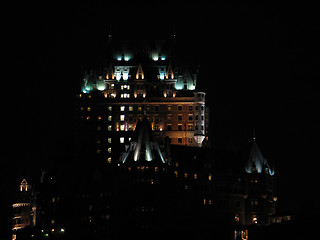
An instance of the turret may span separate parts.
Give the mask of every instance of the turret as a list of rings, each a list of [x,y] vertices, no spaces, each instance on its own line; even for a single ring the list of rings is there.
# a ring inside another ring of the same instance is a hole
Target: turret
[[[256,138],[254,133],[253,139],[253,143],[249,158],[245,165],[245,171],[248,173],[254,173],[252,172],[262,173],[263,171],[271,176],[275,175],[274,174],[274,169],[271,167],[270,166],[267,161],[263,156],[256,142]]]

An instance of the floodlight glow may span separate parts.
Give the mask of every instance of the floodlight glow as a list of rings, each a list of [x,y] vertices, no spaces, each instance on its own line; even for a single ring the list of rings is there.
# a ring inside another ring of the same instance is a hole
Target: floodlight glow
[[[175,86],[176,89],[178,90],[182,90],[184,86],[183,83],[177,82]]]
[[[187,88],[190,90],[195,90],[195,86],[193,85],[192,85]]]
[[[152,159],[151,154],[149,149],[146,149],[146,152],[145,157],[147,161],[152,161]]]
[[[128,80],[128,73],[125,73],[124,71],[123,76],[123,80]]]
[[[116,74],[116,80],[118,80],[118,82],[121,78],[121,74],[119,72],[117,73]]]

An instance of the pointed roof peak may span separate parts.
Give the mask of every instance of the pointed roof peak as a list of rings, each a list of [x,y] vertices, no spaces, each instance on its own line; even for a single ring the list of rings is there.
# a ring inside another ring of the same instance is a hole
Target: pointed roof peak
[[[245,169],[247,173],[251,173],[255,171],[259,173],[260,173],[264,170],[262,169],[266,169],[267,174],[274,175],[274,169],[270,167],[270,166],[267,161],[262,154],[261,151],[258,146],[256,140],[255,130],[254,128],[253,135],[253,142],[252,146],[248,160],[245,165]]]
[[[150,124],[149,120],[145,116],[140,123],[138,121],[134,134],[134,136],[131,141],[128,150],[122,156],[121,160],[123,164],[127,162],[136,162],[145,161],[149,162],[154,161],[159,161],[159,159],[161,163],[166,163],[165,158],[165,153],[161,151],[160,147],[155,137]]]
[[[144,79],[144,73],[140,62],[138,68],[136,75],[136,79],[139,79],[141,76],[141,79]]]

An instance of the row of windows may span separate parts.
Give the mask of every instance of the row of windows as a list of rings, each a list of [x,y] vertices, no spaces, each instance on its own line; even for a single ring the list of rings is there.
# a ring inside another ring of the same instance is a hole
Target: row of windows
[[[196,173],[194,173],[190,175],[186,172],[183,174],[183,176],[186,180],[188,177],[188,176],[193,178],[195,180],[199,179],[198,178],[198,174]],[[207,176],[208,181],[212,181],[213,177],[211,173]],[[179,176],[179,172],[177,171],[178,170],[174,171],[175,176],[177,177]]]
[[[132,124],[118,124],[117,122],[115,129],[113,129],[113,125],[108,125],[107,128],[108,131],[114,131],[112,130],[121,131],[133,131],[134,129],[134,125]],[[188,124],[184,129],[182,124],[178,124],[177,126],[177,130],[180,131],[188,131],[199,130],[199,129],[203,131],[204,130],[204,126],[202,125],[199,126],[197,125],[196,124],[193,130],[193,124]],[[159,125],[155,124],[153,127],[153,130],[156,131],[161,131],[164,129]],[[172,124],[167,124],[166,130],[169,131],[173,131]],[[101,131],[101,126],[97,126],[97,131]],[[87,120],[91,119],[89,118],[91,117],[87,117]]]
[[[125,142],[125,138],[124,137],[120,137],[119,140],[120,143],[124,143]],[[108,139],[107,137],[107,142],[111,144],[112,143],[112,139],[110,136]],[[97,144],[101,144],[101,140],[97,140]],[[128,140],[129,142],[131,139],[131,137],[129,137]]]
[[[142,172],[152,170],[150,171],[158,172],[162,170],[162,172],[165,172],[166,174],[167,170],[166,168],[160,168],[157,166],[153,167],[149,166],[138,166],[134,168],[132,167],[128,167],[128,171],[131,171],[135,169],[140,172],[140,171]]]
[[[197,115],[189,114],[188,117],[188,121],[199,120],[205,121],[204,120],[204,116],[202,115]],[[128,120],[132,122],[133,120],[134,122],[134,117],[133,115],[129,115],[128,117],[125,115],[121,114],[119,118],[120,121],[124,121]],[[159,123],[160,119],[159,115],[155,115],[154,118],[155,123]],[[182,120],[183,122],[183,116],[184,115],[180,114],[177,116],[177,120],[181,122]],[[112,115],[108,115],[107,118],[108,121],[113,121],[113,117]],[[167,114],[167,120],[170,121],[172,120],[172,116],[171,114]],[[103,117],[99,116],[97,117],[98,121],[102,120],[102,118]],[[89,116],[87,116],[87,120],[91,119],[91,117]],[[139,116],[138,117],[141,121],[142,116],[137,115]],[[150,116],[148,117],[147,117],[150,121]],[[151,119],[152,122],[154,120],[152,119]]]
[[[120,111],[126,111],[126,109],[129,111],[134,111],[134,106],[120,106]],[[159,111],[159,107],[160,106],[156,105],[152,108],[155,112]],[[130,94],[120,94],[122,95],[121,98],[129,98],[130,96]],[[172,111],[173,109],[174,108],[170,105],[168,105],[166,110],[168,111]],[[182,105],[178,105],[177,109],[178,111],[182,111],[183,110],[183,106]],[[143,110],[143,106],[139,106],[141,105],[137,106],[137,111],[141,111],[140,112]],[[114,106],[108,106],[107,109],[109,111],[113,111]],[[145,108],[146,111],[150,111],[152,107],[147,105]],[[193,106],[189,104],[188,109],[189,111],[193,111]],[[86,109],[86,111],[91,111],[91,107],[89,105]],[[204,106],[202,104],[200,107],[201,110],[204,110]],[[195,110],[199,110],[199,107],[200,106],[195,106]],[[83,111],[85,107],[81,107],[80,110]]]

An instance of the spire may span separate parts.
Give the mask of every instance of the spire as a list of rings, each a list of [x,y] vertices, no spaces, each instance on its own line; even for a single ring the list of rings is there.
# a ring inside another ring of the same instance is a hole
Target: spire
[[[144,80],[144,73],[140,62],[138,68],[136,75],[136,79],[139,79],[140,75],[142,80],[143,78]]]
[[[165,158],[165,153],[161,151],[159,144],[157,142],[148,120],[145,116],[142,121],[139,120],[138,122],[128,149],[122,156],[122,163],[130,162],[145,161],[149,162],[154,161],[159,161],[162,163],[166,163]]]
[[[173,70],[170,63],[169,63],[166,75],[166,79],[174,79],[174,75]]]
[[[270,166],[267,161],[263,156],[256,142],[256,140],[255,129],[253,132],[253,143],[252,148],[250,153],[249,158],[246,164],[245,165],[245,169],[247,173],[258,172],[258,173],[262,173],[263,170],[266,170],[266,173],[272,176],[274,175],[274,169],[270,167]]]

